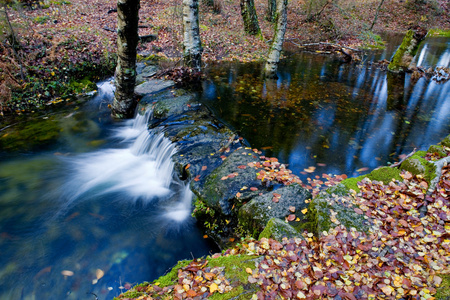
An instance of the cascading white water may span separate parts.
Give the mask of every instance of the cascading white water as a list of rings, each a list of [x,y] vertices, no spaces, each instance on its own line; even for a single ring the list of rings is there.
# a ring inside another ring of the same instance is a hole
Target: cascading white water
[[[120,148],[108,148],[78,156],[73,161],[74,173],[70,181],[70,186],[77,186],[76,190],[69,191],[71,201],[110,194],[120,195],[120,200],[129,199],[147,202],[157,199],[167,212],[162,216],[177,221],[182,221],[189,216],[191,206],[192,194],[188,187],[173,174],[174,165],[171,158],[176,152],[175,146],[165,137],[163,132],[159,132],[155,130],[148,130],[148,121],[152,114],[152,109],[144,108],[137,113],[134,119],[123,122],[119,129],[115,130],[113,137],[119,140]]]

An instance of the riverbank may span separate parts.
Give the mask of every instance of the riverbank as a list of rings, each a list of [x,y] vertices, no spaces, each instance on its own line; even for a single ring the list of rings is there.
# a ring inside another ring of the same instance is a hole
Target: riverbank
[[[72,1],[45,1],[25,7],[17,5],[8,8],[9,23],[2,22],[6,37],[1,45],[0,67],[4,73],[0,79],[0,113],[22,113],[54,104],[73,100],[74,95],[95,90],[93,82],[113,74],[115,62],[116,20],[115,1],[109,0],[90,2],[76,0]],[[384,32],[395,32],[404,33],[408,27],[418,24],[426,28],[450,29],[449,9],[447,1],[419,2],[387,2],[378,10],[378,17],[372,30],[368,30],[373,22],[379,3],[375,1],[345,1],[338,3],[291,1],[289,5],[288,25],[286,40],[295,48],[302,44],[329,42],[357,48],[370,48],[383,46],[378,34]],[[212,8],[201,3],[200,14],[200,30],[204,48],[203,58],[205,62],[227,60],[249,61],[264,60],[273,34],[273,26],[264,18],[268,2],[257,0],[256,7],[263,37],[244,35],[238,1],[218,2]],[[165,60],[168,66],[176,64],[180,60],[182,49],[181,4],[177,0],[141,2],[139,35],[143,37],[139,50],[139,59]]]
[[[168,274],[150,283],[141,283],[117,299],[175,298],[260,299],[281,295],[286,298],[319,299],[339,297],[349,299],[410,297],[414,299],[446,299],[449,285],[450,224],[449,195],[450,170],[447,165],[450,151],[450,137],[424,151],[413,153],[397,165],[378,169],[357,178],[335,177],[312,188],[304,184],[275,158],[265,157],[257,150],[249,147],[235,134],[214,118],[208,110],[187,94],[179,91],[177,96],[169,92],[165,97],[153,96],[147,97],[154,109],[154,117],[149,126],[153,128],[164,126],[166,136],[177,145],[178,153],[172,157],[181,178],[190,181],[196,199],[194,213],[200,225],[225,251],[208,257],[179,262]],[[160,83],[149,81],[137,89],[146,98],[146,89]]]

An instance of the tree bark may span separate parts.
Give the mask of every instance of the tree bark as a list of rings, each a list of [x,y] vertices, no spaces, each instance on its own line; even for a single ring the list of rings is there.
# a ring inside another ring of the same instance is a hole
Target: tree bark
[[[133,116],[137,101],[134,91],[136,78],[136,63],[137,45],[139,40],[138,31],[140,0],[117,0],[118,23],[117,37],[118,55],[117,65],[115,73],[115,79],[116,89],[114,99],[112,106],[112,115],[117,118],[127,118]]]
[[[268,0],[268,6],[267,15],[266,17],[267,21],[272,22],[272,23],[276,21],[276,17],[275,19],[276,13],[276,0]]]
[[[418,26],[417,25],[414,29],[410,29],[406,34],[400,46],[395,53],[389,65],[388,66],[388,70],[395,73],[402,73],[407,72],[411,68],[411,64],[415,55],[416,55],[418,49],[421,42],[425,37],[427,33],[427,30]]]
[[[275,34],[269,53],[267,61],[265,67],[265,78],[277,78],[277,68],[279,63],[287,25],[287,8],[288,0],[277,0],[277,7],[276,20],[277,24]]]
[[[199,31],[199,20],[198,15],[199,11],[198,6],[198,0],[183,0],[183,32],[184,36],[183,45],[183,54],[184,64],[189,67],[193,68],[200,71],[201,67],[201,58],[203,50],[201,43]]]
[[[254,0],[240,0],[241,14],[243,18],[245,32],[251,35],[255,35],[260,34],[261,31],[259,25],[254,3]]]

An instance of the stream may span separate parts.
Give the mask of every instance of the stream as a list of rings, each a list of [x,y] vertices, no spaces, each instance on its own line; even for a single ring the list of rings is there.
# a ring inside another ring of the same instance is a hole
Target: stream
[[[147,131],[147,122],[151,115],[151,109],[139,111],[133,120],[115,121],[111,119],[107,105],[112,102],[113,92],[111,81],[98,83],[99,92],[86,102],[39,116],[25,122],[20,121],[0,131],[0,299],[111,299],[135,284],[160,277],[179,260],[203,256],[218,250],[210,240],[204,238],[190,214],[192,195],[186,184],[174,176],[171,156],[177,149],[157,131]],[[431,144],[438,142],[450,133],[450,82],[440,83],[422,78],[413,80],[409,74],[402,78],[392,77],[380,68],[369,66],[370,62],[390,58],[402,39],[391,37],[385,50],[371,52],[363,58],[364,64],[343,64],[333,56],[314,53],[290,51],[280,65],[278,81],[261,81],[261,64],[222,63],[208,66],[208,78],[198,99],[213,110],[217,117],[239,133],[253,147],[288,164],[290,169],[303,180],[323,173],[360,175],[378,166],[392,162],[415,149],[425,149]],[[450,39],[431,38],[426,40],[416,57],[417,64],[428,67],[436,65],[450,67]]]

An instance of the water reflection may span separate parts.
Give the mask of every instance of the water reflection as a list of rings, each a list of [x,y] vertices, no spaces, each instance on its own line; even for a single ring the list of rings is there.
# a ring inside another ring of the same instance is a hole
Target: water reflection
[[[395,160],[400,154],[409,153],[415,148],[423,149],[445,137],[450,130],[449,92],[450,82],[440,84],[423,78],[412,80],[409,75],[395,76],[375,67],[344,64],[332,57],[306,53],[302,53],[286,58],[280,66],[278,81],[261,81],[260,64],[247,65],[231,64],[211,67],[210,72],[213,80],[206,83],[202,100],[216,112],[222,120],[234,127],[254,147],[265,150],[267,155],[278,157],[281,161],[289,163],[290,168],[304,179],[308,176],[303,169],[316,165],[316,174],[330,173],[358,175],[364,170],[371,169]],[[435,62],[428,58],[431,52],[438,62],[445,62],[449,50],[447,38],[444,48],[441,39],[429,39],[418,56],[424,61]],[[366,62],[390,57],[399,44],[389,43],[387,49],[366,56]]]

